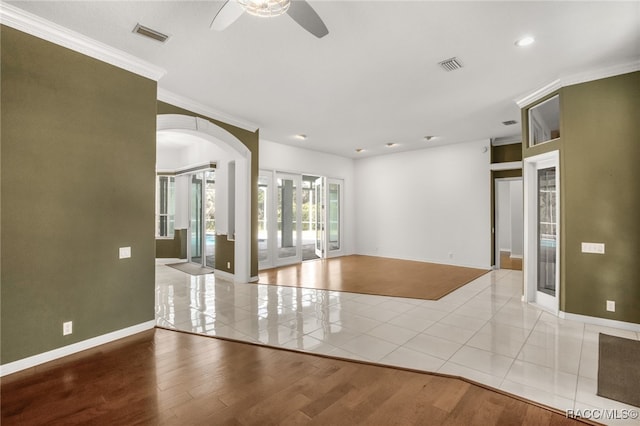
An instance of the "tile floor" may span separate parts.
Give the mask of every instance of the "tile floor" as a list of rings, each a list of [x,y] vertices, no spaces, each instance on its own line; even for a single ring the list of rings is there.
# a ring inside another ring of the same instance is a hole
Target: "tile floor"
[[[522,272],[507,270],[492,271],[437,301],[432,301],[254,284],[236,284],[215,278],[213,274],[194,277],[164,265],[178,260],[167,259],[156,262],[156,318],[159,326],[284,348],[461,376],[563,410],[573,409],[632,410],[637,414],[640,409],[596,396],[598,332],[640,340],[638,332],[602,327],[559,318],[521,302]],[[600,419],[595,420],[609,424],[640,424],[638,419]]]

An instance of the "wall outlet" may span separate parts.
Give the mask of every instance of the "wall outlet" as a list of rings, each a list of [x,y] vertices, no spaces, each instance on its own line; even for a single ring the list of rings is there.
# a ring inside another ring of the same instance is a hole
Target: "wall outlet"
[[[604,254],[605,252],[605,244],[603,243],[596,243],[582,242],[581,244],[581,248],[583,253],[587,253]]]
[[[231,267],[231,262],[227,262],[227,269],[230,269]]]
[[[129,258],[131,257],[131,247],[122,247],[120,248],[119,249],[119,257],[120,259]]]
[[[72,334],[73,330],[73,321],[63,322],[63,336],[67,335]]]
[[[607,300],[606,303],[606,310],[611,312],[615,312],[615,301]]]

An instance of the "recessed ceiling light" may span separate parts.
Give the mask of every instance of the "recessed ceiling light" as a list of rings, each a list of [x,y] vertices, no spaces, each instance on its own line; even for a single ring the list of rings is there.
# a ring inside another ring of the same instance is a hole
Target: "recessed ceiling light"
[[[435,137],[433,136],[424,136],[424,138],[426,141],[430,141]]]
[[[519,47],[523,47],[528,46],[534,43],[535,42],[535,38],[531,36],[526,36],[520,39],[515,42],[515,45]]]
[[[398,144],[391,142],[389,143],[387,143],[386,146],[390,148],[393,147],[394,147]]]
[[[296,139],[301,140],[305,140],[307,139],[307,135],[303,134],[298,134],[294,136]]]
[[[364,151],[364,149],[362,148],[358,148],[354,150],[357,152],[355,153],[360,153]]]

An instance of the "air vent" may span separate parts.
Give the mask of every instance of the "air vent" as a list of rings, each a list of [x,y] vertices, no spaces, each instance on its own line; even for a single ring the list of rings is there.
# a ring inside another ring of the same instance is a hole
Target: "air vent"
[[[147,27],[143,26],[138,23],[134,28],[133,32],[138,34],[152,39],[164,43],[169,37],[169,36]]]
[[[452,58],[439,62],[439,64],[444,70],[448,72],[456,70],[462,68],[462,65],[456,57],[452,57]]]
[[[513,120],[509,120],[507,121],[503,121],[502,124],[506,126],[514,125],[517,124],[517,121]]]

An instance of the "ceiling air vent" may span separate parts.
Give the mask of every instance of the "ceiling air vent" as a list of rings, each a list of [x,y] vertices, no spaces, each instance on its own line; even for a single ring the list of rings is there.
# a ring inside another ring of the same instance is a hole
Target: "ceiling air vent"
[[[439,62],[439,65],[447,72],[456,70],[462,68],[462,65],[456,57],[452,57],[452,58]]]
[[[152,39],[164,43],[169,37],[169,36],[147,27],[143,26],[138,23],[134,28],[133,32],[138,34]]]
[[[503,121],[502,124],[506,126],[514,125],[517,124],[517,121],[513,120],[509,120],[507,121]]]

